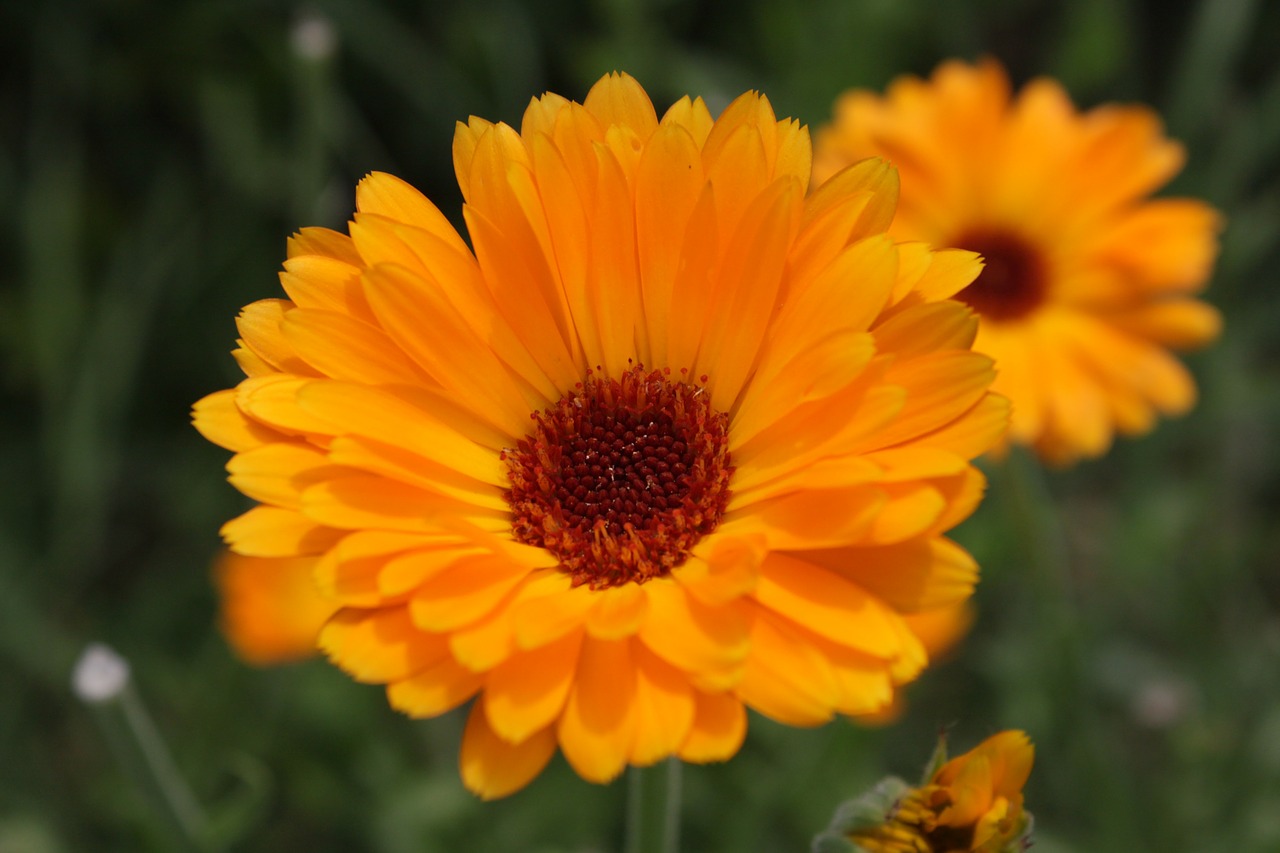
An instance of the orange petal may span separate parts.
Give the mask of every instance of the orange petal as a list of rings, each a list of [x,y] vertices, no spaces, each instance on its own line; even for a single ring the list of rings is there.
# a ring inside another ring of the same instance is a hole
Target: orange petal
[[[695,763],[704,763],[729,760],[737,752],[745,738],[747,727],[747,717],[744,705],[737,697],[727,693],[706,693],[695,690],[695,716],[688,734],[678,753],[679,757],[683,760]]]
[[[324,452],[312,445],[301,442],[277,441],[239,453],[228,462],[229,482],[242,493],[258,501],[291,509],[300,509],[301,493],[307,487],[342,470],[330,464]]]
[[[883,547],[861,547],[803,552],[802,558],[838,572],[895,609],[908,612],[930,609],[962,601],[971,594],[978,577],[978,565],[964,549],[946,538],[915,539]]]
[[[345,313],[318,309],[296,308],[287,312],[279,324],[280,332],[296,354],[319,373],[340,380],[377,385],[398,383],[417,384],[424,381],[426,375],[414,365],[381,329]]]
[[[637,637],[652,651],[672,665],[697,677],[706,684],[727,687],[737,679],[749,648],[747,625],[740,612],[732,606],[707,606],[691,596],[670,579],[659,578],[641,585],[649,601],[648,614]]]
[[[357,255],[350,261],[319,255],[292,255],[284,264],[284,269],[278,274],[281,286],[294,304],[301,308],[310,308],[339,312],[366,323],[375,324],[376,320],[364,296],[360,278],[363,263]],[[351,239],[345,235],[338,235],[349,243]]]
[[[492,800],[507,796],[521,789],[542,771],[555,752],[556,738],[553,728],[549,727],[531,736],[519,744],[513,744],[496,735],[490,727],[482,707],[483,699],[471,709],[463,736],[459,762],[461,776],[466,787],[483,800]]]
[[[760,564],[766,553],[764,536],[716,536],[706,538],[695,547],[696,554],[672,572],[672,577],[683,587],[706,604],[721,605],[747,594],[755,588]]]
[[[635,726],[633,740],[629,750],[629,762],[634,765],[647,766],[676,753],[685,742],[692,728],[696,712],[694,692],[684,674],[667,664],[640,644],[632,644],[637,677],[635,697]]]
[[[388,702],[392,707],[413,718],[428,718],[438,716],[457,707],[466,701],[482,687],[483,677],[460,666],[449,657],[444,657],[406,679],[390,683],[387,688]]]
[[[489,725],[502,739],[515,743],[523,741],[555,722],[564,707],[575,678],[583,639],[582,632],[576,631],[532,651],[515,654],[493,669],[486,675],[484,707]]]
[[[748,706],[781,723],[796,726],[815,726],[831,720],[839,701],[839,687],[828,663],[813,644],[806,642],[790,622],[761,607],[757,607],[751,623],[750,652],[740,681],[734,691]]]
[[[193,425],[206,439],[226,449],[238,452],[257,447],[282,438],[282,434],[245,416],[236,405],[237,392],[234,388],[211,393],[194,404],[192,412]]]
[[[342,535],[341,531],[315,523],[298,512],[292,510],[260,505],[223,525],[220,532],[224,540],[236,551],[247,556],[264,557],[283,557],[320,554],[334,544]]]
[[[448,648],[443,636],[426,633],[415,627],[404,605],[370,610],[346,608],[333,615],[320,634],[319,644],[333,662],[357,680],[368,683],[384,683],[403,679],[448,658]]]
[[[415,623],[424,630],[446,632],[471,624],[493,610],[528,575],[529,569],[511,562],[503,556],[484,555],[462,558],[424,580],[419,586],[410,603],[411,612]]]
[[[254,354],[276,369],[283,372],[306,376],[322,375],[297,356],[281,331],[281,322],[286,311],[294,307],[293,303],[280,299],[264,299],[250,304],[242,309],[236,321],[238,331],[245,346]]]
[[[594,602],[586,613],[585,626],[591,636],[601,639],[621,639],[635,634],[643,623],[648,611],[648,599],[638,584],[630,583],[592,592]]]
[[[587,638],[582,645],[575,682],[557,727],[558,740],[565,757],[578,774],[589,781],[601,783],[610,781],[622,771],[626,763],[635,727],[636,666],[632,653],[630,640],[612,641]]]
[[[886,660],[898,657],[901,653],[897,630],[891,623],[899,617],[871,595],[840,575],[791,555],[774,552],[765,559],[754,597],[761,605],[834,642]]]
[[[657,128],[657,117],[653,106],[647,94],[637,81],[628,74],[615,72],[604,76],[594,84],[582,104],[605,125],[614,124],[630,128],[644,141]]]

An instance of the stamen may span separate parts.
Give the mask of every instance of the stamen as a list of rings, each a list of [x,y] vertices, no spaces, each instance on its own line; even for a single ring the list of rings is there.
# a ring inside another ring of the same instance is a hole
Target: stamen
[[[516,540],[541,547],[557,555],[574,582],[598,589],[657,578],[683,563],[696,542],[715,529],[727,506],[732,470],[728,449],[728,417],[712,409],[704,375],[698,384],[689,384],[685,371],[673,382],[670,371],[647,370],[636,364],[616,379],[602,378],[590,370],[586,379],[552,408],[531,415],[535,425],[531,433],[503,455],[512,485],[506,496],[513,512],[512,529]]]

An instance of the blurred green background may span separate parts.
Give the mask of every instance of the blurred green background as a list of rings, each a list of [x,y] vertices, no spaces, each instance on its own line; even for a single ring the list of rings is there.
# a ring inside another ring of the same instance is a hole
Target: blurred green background
[[[516,123],[528,98],[549,88],[579,100],[603,71],[627,69],[646,86],[660,109],[686,92],[705,96],[714,112],[746,88],[764,89],[779,112],[819,125],[841,89],[929,71],[943,57],[999,56],[1019,83],[1039,73],[1060,77],[1081,105],[1129,99],[1155,104],[1190,151],[1189,166],[1169,192],[1202,196],[1224,210],[1229,224],[1209,298],[1226,313],[1226,334],[1214,348],[1188,358],[1204,392],[1195,413],[1068,472],[1044,472],[1022,455],[993,470],[990,497],[958,534],[984,565],[978,626],[960,652],[910,690],[908,713],[891,728],[790,730],[755,717],[743,752],[726,765],[685,768],[686,851],[803,851],[837,804],[888,771],[914,777],[941,726],[952,725],[961,750],[1003,726],[1026,728],[1039,748],[1027,799],[1040,825],[1036,851],[1280,851],[1280,302],[1280,61],[1280,4],[1251,0],[945,0],[739,0],[578,0],[449,2],[44,0],[0,5],[0,396],[0,852],[182,850],[148,789],[113,753],[113,725],[72,697],[68,673],[87,641],[105,640],[130,659],[138,692],[227,851],[619,850],[626,788],[580,782],[560,759],[522,794],[486,805],[462,791],[455,767],[461,717],[415,723],[388,710],[383,695],[318,661],[267,671],[240,665],[217,634],[209,569],[219,524],[245,505],[223,479],[224,454],[188,427],[189,404],[239,377],[229,355],[240,306],[274,294],[286,235],[302,225],[344,225],[358,178],[374,168],[394,172],[420,187],[452,215],[461,208],[449,154],[453,124],[472,113]]]

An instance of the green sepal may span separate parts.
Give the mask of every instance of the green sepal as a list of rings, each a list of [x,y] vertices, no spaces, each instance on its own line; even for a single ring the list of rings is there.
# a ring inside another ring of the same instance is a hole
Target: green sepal
[[[913,789],[902,779],[895,777],[885,777],[870,790],[855,798],[841,803],[836,809],[831,822],[824,832],[815,837],[811,846],[812,853],[857,853],[864,849],[849,839],[852,834],[873,829],[883,824],[897,802]]]
[[[937,772],[944,766],[948,759],[947,740],[947,732],[943,729],[939,734],[937,743],[933,752],[926,764],[920,783],[922,787],[930,783]]]

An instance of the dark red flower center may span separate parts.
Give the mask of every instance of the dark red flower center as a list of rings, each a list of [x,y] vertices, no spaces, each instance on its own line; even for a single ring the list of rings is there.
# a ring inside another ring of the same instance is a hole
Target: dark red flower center
[[[955,296],[970,305],[982,316],[995,320],[1012,320],[1025,316],[1042,303],[1047,287],[1047,276],[1043,258],[1026,240],[1009,232],[993,230],[974,230],[953,241],[955,246],[982,254],[985,266],[974,282]]]
[[[598,589],[660,577],[685,561],[693,545],[716,527],[727,507],[732,470],[728,448],[728,417],[712,408],[704,377],[698,382],[671,379],[670,371],[647,370],[637,364],[617,379],[602,378],[593,373],[553,407],[533,414],[534,428],[514,449],[503,452],[511,484],[507,497],[513,513],[513,534],[518,541],[551,550],[576,584]]]

